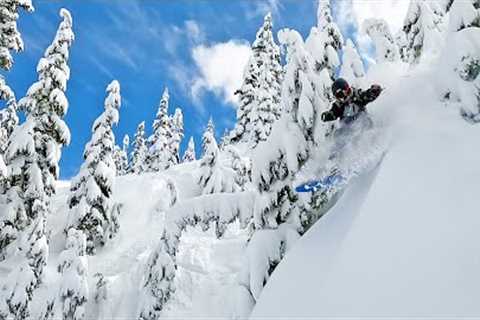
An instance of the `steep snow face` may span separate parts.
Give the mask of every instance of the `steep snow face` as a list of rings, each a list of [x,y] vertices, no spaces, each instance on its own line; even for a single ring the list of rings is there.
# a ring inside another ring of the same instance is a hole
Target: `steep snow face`
[[[433,87],[431,74],[424,70],[403,75],[395,74],[395,68],[376,66],[369,77],[383,83],[398,79],[398,84],[390,83],[381,98],[369,109],[374,119],[385,121],[391,138],[387,154],[377,168],[353,181],[335,207],[308,232],[288,254],[275,271],[264,290],[251,318],[354,317],[427,317],[431,316],[480,317],[480,307],[476,298],[480,295],[479,259],[480,245],[478,231],[480,227],[477,192],[480,178],[478,139],[480,127],[468,124],[458,116],[458,109],[448,108],[439,102]]]

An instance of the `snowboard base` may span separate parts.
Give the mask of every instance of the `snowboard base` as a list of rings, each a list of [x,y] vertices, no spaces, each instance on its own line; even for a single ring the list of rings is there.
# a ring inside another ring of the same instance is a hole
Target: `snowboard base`
[[[334,174],[319,180],[313,180],[300,185],[295,188],[295,191],[301,193],[311,192],[313,193],[322,190],[328,190],[339,186],[347,180],[343,175],[339,174]]]

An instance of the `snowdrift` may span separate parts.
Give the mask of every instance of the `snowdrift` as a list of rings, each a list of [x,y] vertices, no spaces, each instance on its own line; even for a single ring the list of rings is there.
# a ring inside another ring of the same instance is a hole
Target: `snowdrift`
[[[480,218],[478,211],[478,190],[480,174],[480,154],[477,149],[480,127],[468,124],[458,116],[458,110],[445,108],[438,100],[433,86],[421,86],[430,80],[426,74],[407,75],[409,80],[392,87],[371,111],[380,118],[388,114],[391,142],[387,155],[376,169],[355,179],[332,210],[313,227],[309,231],[287,255],[274,272],[252,314],[251,319],[280,318],[361,317],[480,317],[480,305],[477,298],[480,294],[479,260],[480,244],[479,238]]]

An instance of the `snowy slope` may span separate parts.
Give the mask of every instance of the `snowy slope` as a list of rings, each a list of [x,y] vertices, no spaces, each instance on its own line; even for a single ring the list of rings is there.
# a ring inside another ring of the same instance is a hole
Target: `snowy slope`
[[[376,118],[385,120],[390,128],[391,144],[387,154],[377,169],[367,173],[354,181],[334,208],[309,231],[288,254],[275,271],[263,292],[251,318],[364,317],[480,317],[480,278],[478,272],[480,265],[480,217],[478,213],[478,190],[480,175],[478,144],[480,127],[470,125],[460,118],[456,109],[448,109],[438,101],[429,72],[424,70],[398,77],[400,82],[389,87],[382,98],[370,109]],[[387,81],[397,76],[385,77],[373,70],[373,77]]]
[[[88,256],[88,274],[89,296],[86,308],[86,319],[134,319],[138,317],[139,295],[142,289],[142,279],[149,255],[156,247],[164,229],[166,212],[170,206],[172,199],[168,185],[168,181],[175,186],[177,203],[198,196],[202,193],[196,182],[197,161],[176,166],[160,174],[126,175],[117,179],[114,194],[115,200],[123,205],[120,216],[120,228],[118,234],[93,256]],[[164,318],[182,318],[196,316],[228,318],[232,311],[234,302],[233,296],[228,294],[237,284],[236,276],[241,265],[246,238],[246,234],[242,233],[238,224],[233,224],[221,241],[216,238],[213,230],[206,232],[189,227],[182,238],[178,256],[178,269],[175,284],[177,288],[176,294],[166,307]],[[45,287],[42,294],[37,297],[42,301],[51,295],[55,295],[61,281],[56,269],[57,261],[65,242],[65,236],[63,232],[67,217],[66,199],[69,193],[69,182],[58,183],[58,190],[54,202],[53,214],[49,218],[48,224],[51,235],[50,254]],[[97,273],[103,274],[106,283],[106,299],[100,303],[95,303]],[[42,307],[37,307],[38,313]]]

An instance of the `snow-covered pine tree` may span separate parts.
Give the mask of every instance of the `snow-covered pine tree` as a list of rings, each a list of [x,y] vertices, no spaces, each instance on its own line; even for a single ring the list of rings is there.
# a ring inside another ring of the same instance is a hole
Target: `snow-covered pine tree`
[[[403,28],[403,35],[399,36],[400,42],[400,52],[402,60],[411,64],[416,64],[420,62],[422,56],[435,54],[441,41],[441,22],[442,20],[441,11],[437,10],[437,3],[425,0],[411,0]]]
[[[33,12],[34,8],[32,5],[31,0],[4,0],[0,2],[0,67],[6,70],[11,69],[13,62],[13,58],[10,51],[18,52],[24,50],[24,44],[20,33],[17,28],[17,21],[19,17],[19,8],[23,9],[29,12]]]
[[[282,88],[282,116],[274,125],[271,136],[251,152],[253,166],[252,171],[253,182],[258,189],[258,194],[255,204],[253,232],[247,247],[248,264],[240,278],[239,299],[245,303],[250,304],[259,298],[264,285],[278,263],[283,257],[286,251],[305,229],[315,220],[303,207],[298,197],[292,190],[293,178],[298,171],[308,160],[312,152],[320,153],[323,149],[317,148],[325,142],[326,127],[319,120],[320,113],[329,107],[328,93],[331,83],[330,75],[326,66],[320,73],[316,70],[317,64],[306,48],[301,36],[297,31],[287,29],[279,32],[279,42],[287,47],[287,61],[285,77]]]
[[[13,103],[9,103],[6,108],[0,110],[0,154],[4,154],[6,150],[8,145],[8,141],[15,128],[19,124],[19,120],[17,115],[15,102],[13,100]]]
[[[128,135],[125,135],[123,141],[123,145],[121,149],[118,145],[115,145],[113,156],[116,168],[116,169],[117,176],[122,176],[128,173],[129,169],[128,157],[129,137]]]
[[[70,209],[67,229],[74,228],[85,233],[87,240],[87,251],[89,255],[95,254],[96,248],[104,245],[108,239],[114,235],[118,228],[115,211],[117,207],[114,203],[112,197],[116,172],[116,168],[113,159],[113,154],[115,143],[115,138],[111,127],[118,123],[119,115],[118,111],[121,105],[120,86],[116,79],[108,85],[106,90],[107,94],[104,105],[105,111],[97,118],[92,127],[92,137],[85,147],[84,156],[85,160],[78,175],[73,179],[68,204]]]
[[[367,34],[372,40],[375,46],[376,55],[376,59],[377,63],[389,62],[393,62],[397,60],[399,55],[397,45],[390,31],[388,24],[385,20],[381,19],[370,18],[366,20],[363,25],[363,32]]]
[[[363,63],[352,40],[348,39],[345,46],[343,51],[342,64],[339,75],[346,80],[355,87],[359,88],[363,87],[365,74]]]
[[[237,110],[237,123],[228,140],[232,142],[248,142],[253,147],[257,145],[259,141],[264,141],[269,136],[272,125],[280,116],[280,93],[283,74],[280,58],[280,50],[274,40],[272,30],[272,18],[270,13],[265,16],[263,25],[257,32],[256,39],[252,46],[252,54],[245,71],[243,84],[240,90],[236,91],[239,96],[240,104]]]
[[[480,0],[455,0],[450,8],[449,30],[439,70],[440,73],[437,78],[440,84],[442,97],[446,100],[459,104],[461,115],[468,121],[474,123],[480,123],[480,10]]]
[[[30,87],[25,98],[18,103],[28,113],[25,122],[13,131],[5,156],[8,167],[8,188],[5,193],[6,203],[5,210],[0,210],[0,255],[4,260],[14,259],[13,268],[9,271],[8,280],[3,289],[5,301],[0,302],[0,314],[7,315],[6,318],[25,319],[30,317],[29,306],[36,288],[42,283],[44,267],[48,257],[48,244],[46,232],[46,217],[50,209],[50,198],[55,191],[55,183],[58,176],[58,166],[62,146],[70,142],[70,134],[68,128],[62,118],[67,113],[68,103],[64,93],[69,75],[69,69],[67,64],[69,48],[74,39],[71,14],[65,9],[61,9],[60,14],[63,19],[58,29],[54,40],[38,63],[37,70],[39,80]]]
[[[184,131],[183,114],[181,108],[176,108],[175,112],[171,120],[172,128],[172,132],[171,149],[175,160],[175,164],[178,164],[180,161],[180,144],[184,136]]]
[[[315,70],[320,73],[325,67],[329,71],[330,77],[334,77],[336,70],[340,65],[340,61],[338,53],[342,48],[344,40],[339,28],[333,20],[331,11],[330,0],[318,0],[317,19],[317,25],[311,29],[310,33],[305,42],[305,46],[315,60]]]
[[[87,280],[88,264],[86,253],[86,237],[84,233],[71,227],[68,231],[65,250],[61,252],[57,269],[61,276],[61,283],[59,297],[62,304],[61,308],[63,320],[81,320],[85,319],[85,305],[88,299],[88,284]]]
[[[129,161],[128,154],[129,150],[130,140],[129,136],[126,134],[123,139],[122,154],[122,164],[123,162],[122,170],[120,173],[120,175],[124,175],[128,173],[129,169]]]
[[[460,31],[464,29],[473,27],[480,28],[480,0],[471,0],[459,1],[455,0],[452,4],[451,9],[449,24],[449,32],[456,32]]]
[[[141,174],[147,170],[147,164],[146,160],[147,156],[147,151],[148,151],[145,138],[145,122],[141,122],[137,127],[137,129],[134,138],[133,146],[133,150],[131,155],[131,159],[130,172],[136,174]]]
[[[212,117],[210,117],[205,131],[202,137],[202,157],[206,154],[208,146],[208,143],[211,141],[212,137],[215,139],[215,126]]]
[[[160,315],[164,305],[168,300],[174,291],[173,282],[175,275],[175,265],[170,257],[167,253],[162,236],[162,239],[157,247],[150,256],[146,266],[142,293],[144,293],[140,300],[139,320],[156,320],[161,318]]]
[[[222,164],[220,160],[220,153],[213,131],[207,127],[207,129],[203,136],[203,143],[204,153],[200,162],[200,171],[201,171],[198,183],[202,188],[202,193],[205,194],[242,191],[240,187],[237,183],[236,172],[231,168]]]
[[[182,161],[184,163],[194,161],[196,160],[195,147],[194,141],[193,137],[190,137],[187,148],[184,153]]]
[[[169,100],[170,98],[168,88],[165,88],[161,99],[156,117],[153,123],[153,133],[148,139],[149,148],[147,156],[147,160],[148,170],[154,172],[163,171],[176,163],[176,159],[172,149],[172,142],[173,138],[172,127],[172,122],[168,114]]]

